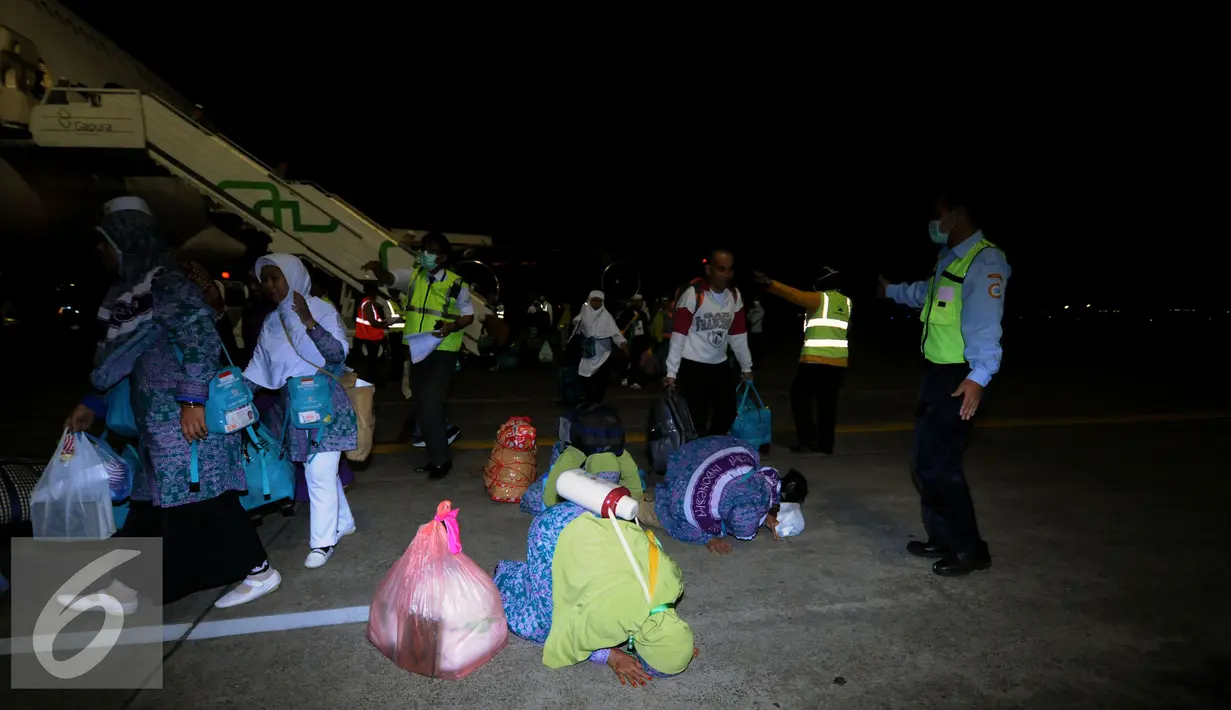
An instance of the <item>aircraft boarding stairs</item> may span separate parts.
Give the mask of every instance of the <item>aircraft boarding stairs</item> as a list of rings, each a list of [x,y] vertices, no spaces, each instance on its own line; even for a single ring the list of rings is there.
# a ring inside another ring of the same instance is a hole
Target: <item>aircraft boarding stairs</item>
[[[155,95],[128,89],[86,89],[77,92],[90,97],[89,101],[64,104],[45,103],[31,108],[29,128],[37,147],[145,150],[153,161],[191,185],[220,206],[271,237],[270,251],[299,254],[360,292],[352,294],[343,289],[341,312],[352,313],[362,295],[361,281],[372,277],[362,266],[380,257],[382,243],[399,244],[387,231],[340,198],[312,183],[288,182],[226,137],[212,132]],[[477,319],[465,332],[467,349],[477,354],[482,320],[491,310],[478,294],[472,295]],[[416,259],[400,246],[386,251],[389,269],[412,268]],[[349,331],[354,326],[345,317]]]
[[[394,241],[388,232],[343,201],[312,184],[287,182],[236,144],[202,126],[155,95],[124,89],[90,89],[93,102],[62,105],[44,104],[31,108],[30,129],[35,144],[45,148],[74,148],[137,149],[146,151],[153,161],[190,184],[219,205],[271,237],[271,251],[300,254],[356,289],[369,275],[361,269],[364,263],[377,259],[383,243]],[[405,249],[389,249],[390,268],[410,268],[415,260]]]

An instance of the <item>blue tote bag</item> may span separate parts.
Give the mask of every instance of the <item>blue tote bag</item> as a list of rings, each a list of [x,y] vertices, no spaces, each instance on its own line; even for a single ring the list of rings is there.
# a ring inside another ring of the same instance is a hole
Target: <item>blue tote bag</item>
[[[772,423],[772,413],[764,403],[752,382],[744,382],[735,390],[738,398],[737,417],[730,430],[730,435],[747,443],[752,448],[759,450],[771,443]]]

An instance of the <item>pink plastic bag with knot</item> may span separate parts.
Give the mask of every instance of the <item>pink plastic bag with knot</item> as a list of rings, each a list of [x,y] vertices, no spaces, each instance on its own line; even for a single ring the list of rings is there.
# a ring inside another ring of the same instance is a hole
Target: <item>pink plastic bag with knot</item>
[[[491,659],[507,644],[508,628],[499,592],[491,577],[462,552],[457,515],[449,500],[439,503],[435,519],[420,527],[415,538],[378,587],[370,607],[367,639],[401,668],[424,676],[453,680],[464,678]]]

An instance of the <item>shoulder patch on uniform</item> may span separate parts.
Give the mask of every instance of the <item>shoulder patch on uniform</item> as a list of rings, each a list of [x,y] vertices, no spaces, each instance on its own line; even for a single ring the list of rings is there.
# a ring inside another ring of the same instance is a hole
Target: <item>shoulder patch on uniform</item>
[[[1002,283],[998,278],[988,287],[988,293],[990,297],[998,299],[1002,297]]]

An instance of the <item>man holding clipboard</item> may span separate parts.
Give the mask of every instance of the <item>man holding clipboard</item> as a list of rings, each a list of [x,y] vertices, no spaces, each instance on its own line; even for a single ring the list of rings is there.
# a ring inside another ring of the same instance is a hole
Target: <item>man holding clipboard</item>
[[[400,305],[405,318],[404,337],[411,351],[411,386],[415,416],[428,452],[428,463],[415,469],[434,479],[444,478],[453,467],[448,445],[460,432],[448,425],[445,400],[451,378],[457,366],[459,353],[463,342],[463,330],[473,322],[474,314],[469,287],[457,275],[446,268],[451,252],[451,245],[443,234],[433,232],[425,235],[420,242],[416,268],[389,271],[378,261],[369,262],[364,268],[376,275],[378,282],[403,293]]]

